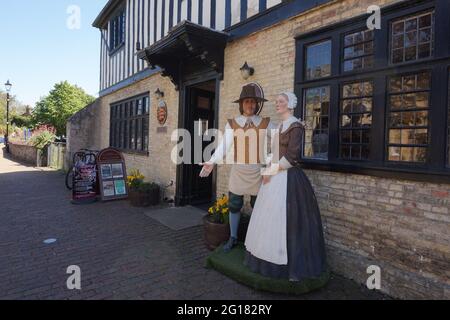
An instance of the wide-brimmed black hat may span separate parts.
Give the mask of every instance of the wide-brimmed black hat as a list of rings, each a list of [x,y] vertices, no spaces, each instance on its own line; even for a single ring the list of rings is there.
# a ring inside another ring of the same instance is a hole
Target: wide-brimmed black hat
[[[236,103],[241,103],[243,100],[251,98],[256,100],[258,102],[265,102],[269,101],[264,98],[264,93],[261,86],[255,83],[251,83],[246,85],[242,88],[242,91],[239,99],[233,102]]]
[[[248,99],[255,99],[257,103],[258,107],[255,114],[258,115],[260,114],[264,106],[264,102],[265,102],[269,101],[264,98],[264,93],[262,87],[257,83],[249,83],[242,88],[242,91],[239,99],[233,102],[235,103],[239,103],[240,111],[242,115],[243,113],[243,109],[242,104],[243,100]]]

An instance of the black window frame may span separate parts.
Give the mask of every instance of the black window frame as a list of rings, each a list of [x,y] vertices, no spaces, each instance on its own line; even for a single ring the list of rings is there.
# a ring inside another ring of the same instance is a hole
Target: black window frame
[[[147,92],[116,102],[110,104],[110,146],[123,152],[132,154],[149,155],[149,147],[150,111],[150,105],[151,101],[149,92]],[[148,101],[149,109],[143,108],[140,114],[138,112],[138,105],[137,101],[141,101],[143,106],[144,106],[144,100]],[[141,142],[141,147],[137,149],[139,137]],[[131,145],[133,142],[134,146]]]
[[[373,33],[373,37],[372,40],[367,41],[367,40],[364,41],[360,44],[364,44],[371,41],[373,44],[372,54],[365,54],[346,59],[345,56],[345,48],[350,47],[345,45],[345,37],[352,34],[364,31],[368,31],[367,26],[362,27],[356,30],[352,30],[343,34],[342,33],[340,45],[342,51],[340,54],[340,58],[341,62],[340,69],[341,73],[350,73],[358,71],[364,72],[373,68],[375,63],[374,59],[375,53],[374,54],[375,46],[375,36]],[[372,62],[372,66],[364,67],[359,69],[345,70],[345,62],[350,60],[354,60],[360,58],[364,59],[365,58],[370,56],[373,58]],[[355,46],[354,44],[350,46]],[[375,30],[372,32],[375,33]]]
[[[343,143],[341,140],[343,131],[348,131],[352,134],[354,130],[360,131],[367,130],[371,133],[372,127],[373,118],[374,100],[374,85],[372,79],[361,79],[356,81],[346,81],[341,83],[339,88],[340,92],[339,94],[338,113],[338,141],[339,149],[337,154],[337,158],[341,160],[362,161],[367,161],[370,157],[370,144],[372,139],[369,134],[369,143],[363,143],[361,135],[361,142],[357,143]],[[371,118],[371,122],[369,128],[360,127],[356,128],[352,126],[349,128],[343,128],[341,121],[343,115],[351,115],[358,114],[353,112],[349,113],[343,112],[342,113],[341,104],[344,100],[351,100],[354,99],[371,99],[371,104],[372,104],[370,112],[360,112],[359,114],[370,114]],[[344,97],[343,93],[344,86],[357,83],[371,83],[372,87],[372,96],[367,96],[363,95],[358,97],[356,96],[348,97]],[[342,155],[341,147],[346,145],[351,147],[354,146],[358,146],[362,149],[364,145],[369,146],[369,158],[366,159],[361,157],[359,159],[353,158],[344,158]]]
[[[408,20],[414,16],[419,15],[430,13],[430,11],[434,11],[434,6],[428,10],[423,11],[419,12],[415,12],[407,15],[398,17],[389,21],[388,25],[389,31],[389,40],[388,44],[389,56],[389,64],[393,66],[397,65],[406,64],[414,62],[425,62],[428,60],[432,60],[435,53],[436,39],[434,35],[436,31],[436,12],[433,12],[431,25],[432,31],[432,41],[431,39],[432,49],[431,56],[424,58],[419,58],[409,61],[405,60],[401,62],[393,62],[392,55],[394,49],[392,46],[392,39],[391,37],[393,33],[392,27],[395,22],[399,20]],[[415,54],[418,55],[418,52]]]
[[[385,161],[401,164],[406,163],[400,160],[397,161],[393,160],[389,160],[389,147],[398,147],[402,148],[409,147],[417,147],[426,148],[426,162],[430,156],[429,152],[430,144],[430,112],[433,107],[432,103],[433,99],[433,93],[432,89],[433,85],[432,75],[430,69],[424,68],[426,69],[419,70],[412,72],[395,74],[395,76],[390,76],[387,80],[386,97],[386,122],[385,151],[386,157]],[[394,92],[390,91],[390,80],[394,77],[401,77],[401,78],[413,75],[416,76],[425,73],[429,73],[430,76],[428,89],[418,89],[408,92],[411,93],[421,93],[428,92],[428,108],[414,109],[399,109],[392,111],[390,103],[390,96],[397,95],[409,94],[404,91]],[[391,143],[390,140],[390,130],[404,130],[407,129],[419,130],[426,129],[427,131],[427,142],[423,145],[415,144]],[[420,111],[425,111],[428,113],[427,118],[427,126],[419,126],[415,125],[406,127],[401,126],[396,128],[392,127],[390,123],[391,117],[391,113],[422,112]],[[417,162],[406,162],[407,163],[419,163]]]
[[[301,157],[302,167],[311,169],[362,174],[390,178],[431,182],[450,183],[450,168],[447,164],[447,148],[450,142],[447,133],[450,93],[450,40],[448,36],[450,29],[450,20],[448,16],[450,9],[450,1],[442,0],[410,0],[383,7],[381,17],[381,29],[374,30],[374,63],[371,68],[345,71],[343,67],[343,43],[345,35],[365,29],[368,14],[361,15],[296,37],[295,91],[299,99],[299,107],[295,111],[296,116],[303,118],[304,91],[313,87],[330,86],[329,141],[328,160],[313,159]],[[429,118],[429,146],[427,163],[411,163],[387,161],[387,117],[388,81],[391,76],[424,71],[430,69],[432,85]],[[349,82],[372,81],[374,86],[370,151],[369,160],[345,160],[339,158],[339,104],[341,100],[341,85]],[[427,12],[434,9],[434,55],[429,58],[395,64],[391,64],[390,39],[391,30],[390,26],[392,21],[405,17]],[[332,54],[331,77],[309,80],[305,79],[305,46],[309,44],[332,38]]]
[[[447,117],[446,115],[447,123],[447,146],[446,161],[446,165],[450,170],[450,66],[447,71],[448,94],[447,103]]]
[[[331,55],[330,60],[330,69],[331,69],[332,61],[333,61],[332,56],[332,47],[333,43],[331,38],[327,37],[325,37],[325,38],[310,42],[304,45],[303,53],[305,58],[303,64],[304,62],[304,67],[303,80],[307,80],[307,65],[308,61],[307,60],[308,56],[307,53],[308,47],[316,45],[327,42],[330,42],[331,46],[331,50],[330,55]],[[332,71],[330,70],[330,75],[323,76],[310,79],[308,81],[312,81],[322,79],[326,79],[330,77],[332,75]]]
[[[121,49],[125,45],[126,31],[126,11],[124,7],[118,9],[113,16],[109,21],[108,26],[109,24],[109,54],[112,55]]]

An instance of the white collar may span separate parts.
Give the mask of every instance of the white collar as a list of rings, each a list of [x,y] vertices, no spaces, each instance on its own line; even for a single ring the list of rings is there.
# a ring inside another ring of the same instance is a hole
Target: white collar
[[[283,133],[284,132],[294,123],[299,121],[300,120],[293,116],[292,116],[287,119],[283,121],[282,122],[282,126],[283,128],[281,132]],[[280,127],[281,129],[281,124]]]
[[[263,118],[257,115],[254,115],[250,117],[248,117],[247,117],[243,115],[236,117],[235,120],[239,126],[244,127],[246,123],[248,118],[250,118],[254,125],[258,127],[261,123],[262,119]]]

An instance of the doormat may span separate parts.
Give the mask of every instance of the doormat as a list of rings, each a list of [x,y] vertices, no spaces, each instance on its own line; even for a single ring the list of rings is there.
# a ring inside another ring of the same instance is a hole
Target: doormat
[[[268,292],[298,295],[304,294],[324,287],[329,281],[331,274],[329,270],[325,272],[318,278],[306,279],[300,282],[293,282],[286,280],[269,278],[253,272],[244,265],[245,251],[245,246],[241,243],[228,253],[223,252],[222,247],[217,248],[207,259],[207,268],[212,268],[218,271],[234,280],[257,290],[268,291]]]
[[[206,211],[190,206],[184,207],[174,207],[154,210],[145,212],[145,215],[159,222],[165,226],[173,230],[178,231],[186,229],[197,226],[203,225],[203,218],[207,213]]]

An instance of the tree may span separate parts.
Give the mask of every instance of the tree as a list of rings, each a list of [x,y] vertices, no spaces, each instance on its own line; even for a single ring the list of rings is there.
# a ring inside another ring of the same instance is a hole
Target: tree
[[[42,98],[36,104],[36,106],[33,112],[33,123],[36,125],[42,124],[51,125],[57,129],[57,135],[63,136],[66,132],[66,125],[68,118],[95,100],[93,96],[88,95],[83,89],[75,85],[72,85],[66,81],[57,83],[49,93],[49,95]]]
[[[12,124],[18,127],[25,128],[31,128],[33,124],[32,125],[32,121],[31,117],[22,115],[21,115],[16,114],[11,117],[11,124]]]
[[[0,90],[0,135],[4,135],[6,131],[6,99],[7,95],[4,91]],[[11,95],[10,97],[9,114],[9,119],[11,124],[14,116],[25,110],[26,106],[19,102],[16,98],[16,97]],[[12,126],[10,126],[10,133],[12,130]]]

